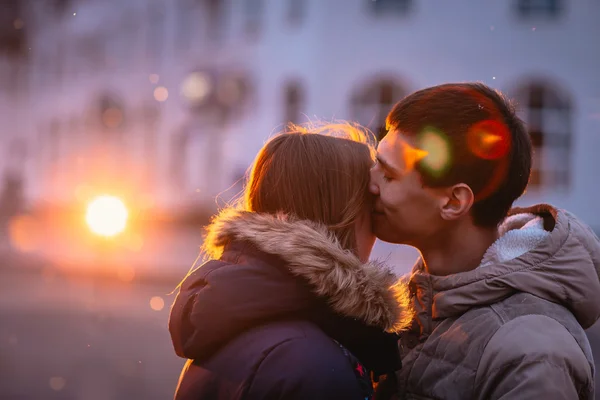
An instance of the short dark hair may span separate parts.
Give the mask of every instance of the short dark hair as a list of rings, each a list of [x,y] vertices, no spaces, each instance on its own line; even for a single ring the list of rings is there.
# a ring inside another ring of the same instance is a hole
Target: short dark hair
[[[511,101],[501,93],[481,83],[450,83],[424,89],[409,95],[395,105],[387,117],[386,125],[391,129],[397,130],[401,135],[414,136],[429,128],[443,133],[444,137],[452,156],[447,167],[442,174],[432,173],[422,159],[415,166],[420,174],[425,187],[444,187],[463,182],[473,189],[476,199],[471,211],[475,225],[492,228],[502,222],[514,202],[524,193],[530,176],[532,160],[532,146],[530,137],[522,120],[518,117]],[[481,123],[500,129],[504,134],[506,149],[499,157],[486,157],[475,153],[470,145],[470,132]]]

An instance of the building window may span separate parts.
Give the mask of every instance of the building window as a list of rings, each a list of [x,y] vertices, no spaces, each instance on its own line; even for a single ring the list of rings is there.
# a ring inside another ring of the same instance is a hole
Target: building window
[[[157,167],[156,169],[157,150],[158,128],[159,128],[158,124],[160,116],[160,110],[154,105],[147,105],[142,110],[141,114],[144,131],[144,140],[143,144],[144,148],[145,164],[145,168],[147,180],[148,183],[153,184],[156,180],[156,175]]]
[[[305,12],[306,0],[288,0],[287,5],[287,14],[286,18],[288,23],[293,26],[297,26],[301,24],[305,16]]]
[[[80,53],[86,65],[86,69],[92,71],[98,71],[104,68],[107,63],[107,56],[106,41],[101,37],[88,37],[83,39],[80,45]]]
[[[191,39],[193,35],[193,29],[195,24],[196,4],[191,2],[188,0],[179,0],[176,7],[177,19],[175,40],[177,49],[181,51],[188,51],[191,45]]]
[[[49,158],[51,163],[53,164],[59,161],[60,155],[60,139],[61,141],[60,134],[60,123],[58,120],[54,120],[50,123],[48,139]]]
[[[377,14],[389,13],[404,14],[409,12],[412,8],[413,4],[413,0],[369,0],[371,6],[373,11]]]
[[[537,17],[544,17],[555,18],[559,16],[563,10],[563,0],[517,0],[516,6],[518,14],[522,17],[526,18]]]
[[[58,43],[55,55],[55,77],[58,84],[61,83],[64,76],[66,59],[65,45],[62,41]]]
[[[100,120],[102,128],[107,132],[117,130],[123,127],[124,123],[124,111],[121,102],[110,95],[103,95],[99,100],[99,104]]]
[[[376,136],[379,141],[386,135],[387,131],[385,124],[386,117],[393,105],[406,95],[405,89],[394,79],[387,79],[378,79],[373,82],[362,87],[353,94],[351,101],[351,118],[372,131]]]
[[[291,82],[285,85],[284,94],[285,113],[284,116],[285,120],[285,124],[292,123],[296,124],[300,123],[301,119],[301,114],[304,103],[304,95],[303,90],[301,86],[298,82]]]
[[[224,29],[225,21],[225,8],[226,4],[224,4],[223,0],[208,0],[206,3],[207,27],[208,31],[207,32],[208,37],[212,40],[218,41],[222,38]]]
[[[147,28],[147,49],[148,59],[151,63],[158,64],[162,55],[165,33],[164,24],[165,16],[164,3],[151,5],[149,9],[149,22]]]
[[[183,191],[187,188],[187,167],[188,160],[187,153],[190,137],[188,130],[183,130],[173,136],[170,171],[171,179],[175,189]]]
[[[567,94],[554,87],[541,82],[533,82],[522,86],[518,91],[516,96],[521,107],[521,116],[526,123],[531,137],[533,148],[533,163],[529,186],[557,189],[568,188],[570,183],[571,149],[572,149],[571,103]]]
[[[263,0],[245,0],[245,32],[251,39],[255,39],[259,35],[262,28],[263,16]]]
[[[71,4],[71,0],[54,0],[53,3],[54,11],[57,15],[62,16],[66,14]]]

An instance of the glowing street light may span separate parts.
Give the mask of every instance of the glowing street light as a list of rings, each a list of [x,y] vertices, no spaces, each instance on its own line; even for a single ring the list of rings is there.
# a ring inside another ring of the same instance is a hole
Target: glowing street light
[[[128,217],[128,212],[124,203],[117,197],[105,195],[106,196],[99,196],[90,203],[87,208],[86,221],[92,232],[98,235],[106,237],[113,237],[124,231]]]

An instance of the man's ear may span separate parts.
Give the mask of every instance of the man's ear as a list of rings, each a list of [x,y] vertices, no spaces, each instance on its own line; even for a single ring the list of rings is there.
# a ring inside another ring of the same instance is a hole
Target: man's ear
[[[442,205],[440,212],[441,217],[445,220],[455,220],[467,214],[470,210],[474,202],[474,196],[473,192],[469,186],[463,183],[460,183],[452,186],[446,189],[444,199],[445,201]]]

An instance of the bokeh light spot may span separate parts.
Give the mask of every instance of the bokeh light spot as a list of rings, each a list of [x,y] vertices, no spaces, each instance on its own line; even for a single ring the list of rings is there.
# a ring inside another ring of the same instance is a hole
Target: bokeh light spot
[[[66,379],[62,377],[53,377],[49,379],[49,384],[52,389],[56,391],[61,391],[66,385]]]
[[[467,144],[471,152],[480,158],[490,160],[495,160],[505,157],[510,148],[510,136],[507,127],[502,123],[492,120],[485,120],[473,125],[469,130],[467,137]]]
[[[164,86],[160,86],[154,89],[154,99],[160,102],[163,102],[167,100],[169,95],[167,88],[166,89]]]
[[[208,77],[203,73],[199,72],[195,72],[186,77],[182,83],[181,90],[181,94],[189,101],[193,103],[197,103],[203,101],[207,97],[210,92],[211,88],[211,83]]]
[[[426,152],[427,156],[423,159],[421,164],[434,176],[440,176],[447,170],[450,165],[451,159],[451,150],[446,137],[441,131],[431,128],[426,128],[419,137],[419,146]]]
[[[164,305],[164,301],[161,297],[157,296],[155,296],[151,298],[150,303],[150,307],[155,311],[159,311],[163,309],[165,304]]]

